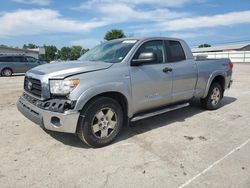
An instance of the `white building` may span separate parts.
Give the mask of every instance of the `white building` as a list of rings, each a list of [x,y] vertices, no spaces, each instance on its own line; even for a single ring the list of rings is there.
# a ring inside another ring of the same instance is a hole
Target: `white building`
[[[250,63],[250,43],[242,43],[238,44],[231,44],[221,45],[204,48],[193,48],[192,51],[195,58],[217,58],[215,59],[224,58],[230,58],[230,59],[233,63],[237,62]]]
[[[0,47],[0,55],[25,55],[34,57],[38,59],[39,54],[45,54],[45,50],[44,48],[30,49],[21,49],[17,48],[5,47]]]

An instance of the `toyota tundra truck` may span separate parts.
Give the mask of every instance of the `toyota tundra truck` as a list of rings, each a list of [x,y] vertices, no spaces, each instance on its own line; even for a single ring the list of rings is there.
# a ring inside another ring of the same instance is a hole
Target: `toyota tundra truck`
[[[43,128],[47,130],[76,134],[79,138],[87,144],[93,147],[101,147],[110,144],[117,137],[123,126],[129,123],[188,106],[190,101],[194,98],[200,99],[202,105],[205,109],[212,110],[219,108],[224,92],[232,83],[232,73],[233,65],[229,59],[220,59],[194,60],[192,53],[185,41],[175,38],[156,37],[152,38],[126,38],[109,41],[101,44],[95,47],[83,55],[76,61],[69,61],[43,65],[34,68],[30,70],[25,74],[24,83],[24,91],[17,103],[18,110],[26,117]]]

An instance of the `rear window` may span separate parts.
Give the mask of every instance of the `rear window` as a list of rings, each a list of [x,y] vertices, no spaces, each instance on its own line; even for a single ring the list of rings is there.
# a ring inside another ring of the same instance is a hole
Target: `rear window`
[[[167,41],[167,56],[168,62],[174,62],[181,61],[186,59],[184,51],[180,42],[178,41],[173,41],[169,40],[171,41]]]
[[[3,56],[5,57],[0,57],[0,62],[11,62],[12,60],[12,58],[8,56]]]

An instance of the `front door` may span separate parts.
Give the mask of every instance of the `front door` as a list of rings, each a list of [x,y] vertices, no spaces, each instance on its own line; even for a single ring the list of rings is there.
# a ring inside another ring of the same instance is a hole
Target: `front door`
[[[155,41],[144,42],[136,53],[133,59],[137,59],[140,53],[145,52],[154,52],[157,56],[157,61],[151,64],[146,64],[138,66],[131,66],[130,69],[131,78],[132,86],[132,93],[134,108],[135,113],[150,109],[151,108],[162,106],[170,103],[172,96],[172,72],[162,71],[166,68],[164,48],[164,44],[162,40],[153,40]]]

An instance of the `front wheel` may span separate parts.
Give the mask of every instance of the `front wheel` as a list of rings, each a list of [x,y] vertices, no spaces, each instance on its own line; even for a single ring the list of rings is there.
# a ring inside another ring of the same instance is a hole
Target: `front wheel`
[[[123,121],[123,112],[121,107],[119,103],[111,98],[105,97],[101,97],[93,100],[87,104],[82,113],[83,117],[79,123],[78,127],[77,132],[78,137],[87,144],[94,147],[100,147],[105,146],[113,142],[118,135],[122,127]]]
[[[210,87],[207,97],[203,99],[201,99],[201,103],[203,107],[209,110],[213,110],[218,109],[223,95],[223,91],[221,86],[220,84],[215,82],[216,83],[213,83]]]

